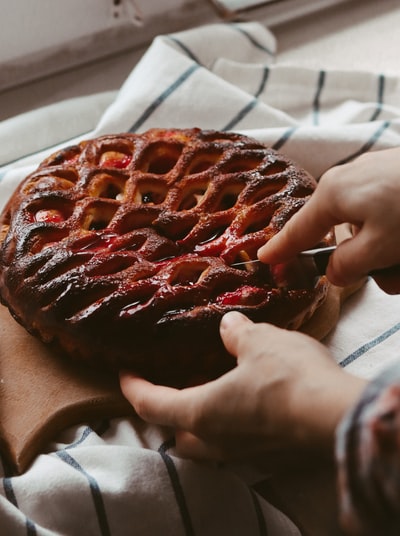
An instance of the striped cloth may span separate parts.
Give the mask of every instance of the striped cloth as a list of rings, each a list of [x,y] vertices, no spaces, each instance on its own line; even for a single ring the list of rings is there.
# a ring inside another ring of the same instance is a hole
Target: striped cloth
[[[211,25],[176,34],[157,37],[119,91],[97,94],[60,103],[0,123],[0,199],[2,207],[18,182],[46,156],[60,147],[101,134],[125,131],[140,132],[152,127],[197,127],[236,131],[258,138],[295,159],[317,178],[330,166],[348,161],[363,152],[400,145],[400,105],[399,78],[382,73],[362,72],[317,71],[279,63],[274,36],[258,23]],[[294,535],[299,533],[292,523],[252,490],[256,478],[220,465],[195,463],[175,457],[170,431],[147,425],[137,419],[116,419],[108,422],[84,423],[67,430],[54,440],[23,475],[12,476],[3,460],[0,470],[0,533],[14,535],[127,535],[219,535]],[[339,363],[358,375],[373,377],[384,367],[397,359],[397,348],[400,343],[400,298],[384,295],[371,280],[345,304],[339,323],[325,341]]]

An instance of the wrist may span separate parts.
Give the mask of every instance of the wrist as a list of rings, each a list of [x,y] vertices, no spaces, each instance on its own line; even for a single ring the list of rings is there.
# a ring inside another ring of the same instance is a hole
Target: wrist
[[[343,417],[356,403],[365,387],[367,382],[338,368],[335,372],[323,378],[313,377],[313,382],[307,386],[307,391],[294,398],[294,421],[293,432],[296,442],[300,447],[315,450],[322,450],[330,454],[333,453],[336,429]]]

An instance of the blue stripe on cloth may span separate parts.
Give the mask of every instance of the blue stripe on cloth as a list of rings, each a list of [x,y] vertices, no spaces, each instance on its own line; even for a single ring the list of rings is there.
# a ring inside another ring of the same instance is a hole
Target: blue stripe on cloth
[[[165,90],[146,108],[137,120],[132,126],[129,130],[129,132],[136,132],[137,130],[167,98],[172,94],[200,67],[197,63],[195,63],[185,71]]]
[[[109,420],[105,419],[97,426],[95,430],[89,426],[85,427],[80,438],[67,446],[63,450],[71,449],[83,443],[90,434],[94,433],[98,436],[102,436],[109,428],[110,424]]]
[[[268,530],[265,518],[262,511],[257,494],[250,487],[250,491],[255,510],[257,518],[259,531],[260,536],[268,536]]]
[[[232,129],[238,123],[258,104],[258,98],[260,94],[264,91],[268,78],[269,72],[269,67],[264,67],[262,76],[260,84],[252,100],[234,116],[234,118],[221,130],[226,131]]]
[[[185,531],[186,536],[190,536],[194,535],[194,531],[193,526],[183,490],[181,485],[178,473],[173,460],[167,453],[167,450],[175,446],[175,438],[165,442],[159,447],[158,451],[162,458],[167,469],[181,516]]]
[[[319,125],[320,105],[320,97],[325,83],[326,73],[325,71],[321,70],[319,74],[317,85],[317,89],[315,95],[313,103],[313,124],[315,125]]]
[[[377,101],[377,105],[375,110],[370,120],[371,122],[376,120],[380,114],[382,110],[383,106],[384,94],[385,82],[385,78],[383,74],[381,74],[378,78],[378,88]]]
[[[36,536],[37,534],[36,526],[35,525],[33,521],[28,518],[26,518],[26,526],[27,536]]]
[[[246,37],[251,44],[257,48],[265,52],[270,56],[274,56],[274,52],[267,47],[258,42],[252,35],[236,24],[232,22],[231,27],[232,27]]]
[[[255,92],[255,97],[259,97],[264,90],[269,76],[270,70],[268,66],[264,67],[262,76],[259,87],[256,93]]]
[[[104,536],[108,536],[111,534],[100,489],[98,483],[90,474],[85,471],[77,461],[64,450],[56,452],[57,456],[63,461],[81,473],[87,479],[92,496],[98,520],[101,533]]]
[[[87,437],[93,432],[92,428],[91,428],[88,426],[87,428],[86,426],[80,438],[72,443],[65,447],[65,450],[74,448],[84,442]]]
[[[230,130],[238,123],[254,108],[255,108],[258,103],[258,99],[257,98],[253,98],[243,109],[239,111],[237,115],[221,130],[225,131]]]
[[[187,56],[200,65],[202,65],[198,58],[183,42],[173,35],[168,35],[167,37],[176,44],[184,51]]]
[[[352,363],[361,356],[387,339],[396,333],[400,330],[400,323],[397,323],[388,330],[382,333],[382,334],[368,342],[363,345],[349,355],[343,360],[338,364],[344,368]]]
[[[80,438],[75,441],[67,446],[63,450],[71,449],[83,443],[90,434],[94,433],[98,436],[102,435],[110,428],[110,423],[108,419],[104,419],[101,423],[100,422],[95,430],[89,426],[85,427]]]
[[[2,479],[3,481],[3,487],[5,494],[5,496],[10,503],[18,509],[19,509],[18,503],[16,497],[11,477],[6,477]],[[25,523],[27,536],[36,536],[37,532],[35,524],[32,520],[25,516]]]
[[[4,477],[6,478],[3,478],[3,487],[5,495],[8,501],[16,507],[18,508],[18,505],[13,486],[12,482],[12,478],[8,477]]]
[[[7,172],[7,170],[1,171],[0,169],[0,182],[2,181]]]
[[[284,133],[272,146],[273,150],[279,150],[296,131],[299,127],[289,127]]]
[[[335,164],[336,165],[341,165],[349,162],[355,158],[370,150],[376,143],[380,138],[388,127],[390,126],[391,122],[389,121],[384,121],[377,129],[366,143],[357,151],[346,157]]]

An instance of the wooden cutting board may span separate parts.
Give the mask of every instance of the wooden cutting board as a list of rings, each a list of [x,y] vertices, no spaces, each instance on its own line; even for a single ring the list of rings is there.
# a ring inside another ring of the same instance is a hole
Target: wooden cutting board
[[[5,307],[0,306],[0,446],[2,453],[15,473],[19,474],[25,471],[34,458],[57,433],[69,426],[101,417],[111,417],[127,415],[133,411],[131,407],[120,393],[118,378],[108,375],[96,374],[52,355],[51,350],[24,330],[11,316]]]
[[[73,363],[69,363],[52,355],[51,350],[27,333],[10,315],[6,307],[0,306],[0,446],[2,454],[16,474],[24,472],[32,461],[57,434],[67,427],[99,418],[126,416],[133,413],[132,408],[120,393],[118,378],[109,375],[96,374]],[[319,339],[325,337],[338,321],[342,303],[355,289],[341,289],[331,286],[326,300],[304,327],[305,332]]]

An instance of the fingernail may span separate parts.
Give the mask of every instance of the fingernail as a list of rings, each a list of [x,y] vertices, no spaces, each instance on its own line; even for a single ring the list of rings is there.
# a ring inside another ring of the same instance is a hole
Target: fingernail
[[[230,311],[223,316],[221,322],[221,328],[224,329],[230,329],[239,323],[248,320],[246,316],[241,313],[237,311]]]
[[[127,369],[121,369],[119,372],[119,376],[120,380],[125,379],[125,378],[128,379],[132,377],[136,377],[136,375],[131,371]]]
[[[268,251],[268,244],[265,244],[258,249],[257,254],[257,258],[262,261],[265,262],[264,260],[265,252]]]
[[[265,244],[264,246],[261,246],[257,251],[257,258],[259,258],[262,253],[265,248]]]

